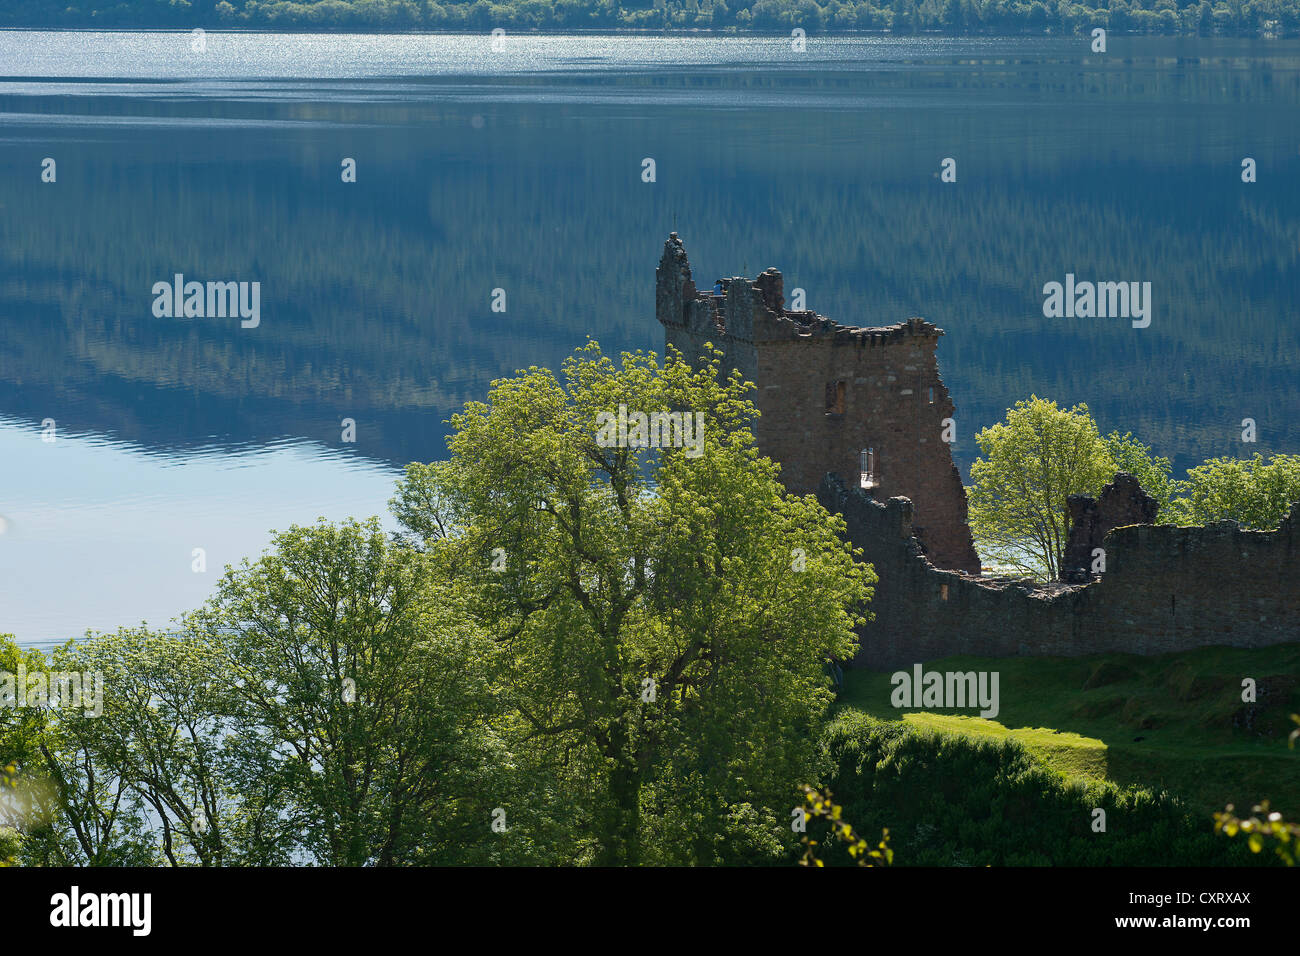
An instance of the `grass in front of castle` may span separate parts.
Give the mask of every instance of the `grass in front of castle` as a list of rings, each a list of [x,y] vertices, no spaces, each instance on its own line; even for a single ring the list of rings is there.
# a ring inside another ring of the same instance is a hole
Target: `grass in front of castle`
[[[1300,748],[1287,748],[1291,714],[1300,712],[1300,643],[1258,649],[1210,648],[1153,657],[1113,654],[1076,658],[987,658],[953,657],[925,663],[928,671],[999,671],[1001,710],[996,721],[975,716],[975,710],[896,708],[891,705],[890,672],[847,671],[839,704],[885,720],[902,720],[912,727],[982,738],[1013,738],[1063,777],[1085,777],[1170,791],[1183,799],[1190,810],[1209,814],[1231,803],[1244,810],[1264,798],[1288,816],[1300,816]],[[1242,701],[1244,677],[1255,680],[1257,704]]]

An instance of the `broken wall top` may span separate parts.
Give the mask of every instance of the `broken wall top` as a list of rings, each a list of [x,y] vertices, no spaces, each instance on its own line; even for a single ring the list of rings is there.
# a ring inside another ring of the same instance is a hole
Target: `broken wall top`
[[[820,339],[836,345],[876,346],[915,337],[937,341],[943,330],[917,316],[889,326],[847,326],[810,310],[786,310],[782,273],[770,267],[754,279],[739,277],[724,279],[725,293],[721,296],[712,295],[712,285],[705,291],[697,290],[683,243],[674,231],[666,241],[656,275],[656,311],[661,322],[703,336],[720,336],[752,343]]]

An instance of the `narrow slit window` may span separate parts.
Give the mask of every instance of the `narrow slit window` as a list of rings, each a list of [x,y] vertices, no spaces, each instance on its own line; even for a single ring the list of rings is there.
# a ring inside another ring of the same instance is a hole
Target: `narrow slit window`
[[[873,446],[862,450],[860,454],[860,488],[865,489],[875,488],[877,484],[876,473],[876,460]]]
[[[845,406],[846,382],[842,381],[827,383],[826,390],[826,415],[843,415]]]
[[[931,385],[928,392],[928,398],[929,404],[935,404],[935,388]]]

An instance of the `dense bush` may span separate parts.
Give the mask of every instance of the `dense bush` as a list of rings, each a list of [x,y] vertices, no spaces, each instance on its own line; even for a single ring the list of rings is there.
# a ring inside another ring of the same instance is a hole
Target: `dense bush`
[[[852,713],[833,721],[822,740],[826,784],[856,830],[871,836],[888,827],[897,865],[1225,866],[1275,863],[1267,857],[1253,857],[1245,847],[1214,836],[1212,821],[1193,817],[1170,795],[1094,781],[1067,780],[1039,762],[1015,741],[981,741],[964,736],[930,733]],[[1093,810],[1105,809],[1106,832],[1093,832]],[[828,862],[843,865],[849,860],[839,847],[827,851]]]

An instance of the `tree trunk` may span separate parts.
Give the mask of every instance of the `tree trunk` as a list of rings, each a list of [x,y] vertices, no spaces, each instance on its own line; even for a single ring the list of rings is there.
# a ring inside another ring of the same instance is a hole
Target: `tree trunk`
[[[608,784],[610,803],[606,815],[602,853],[599,862],[606,866],[637,866],[640,862],[640,771],[628,744],[626,726],[616,725],[610,735],[609,755],[615,760]]]

